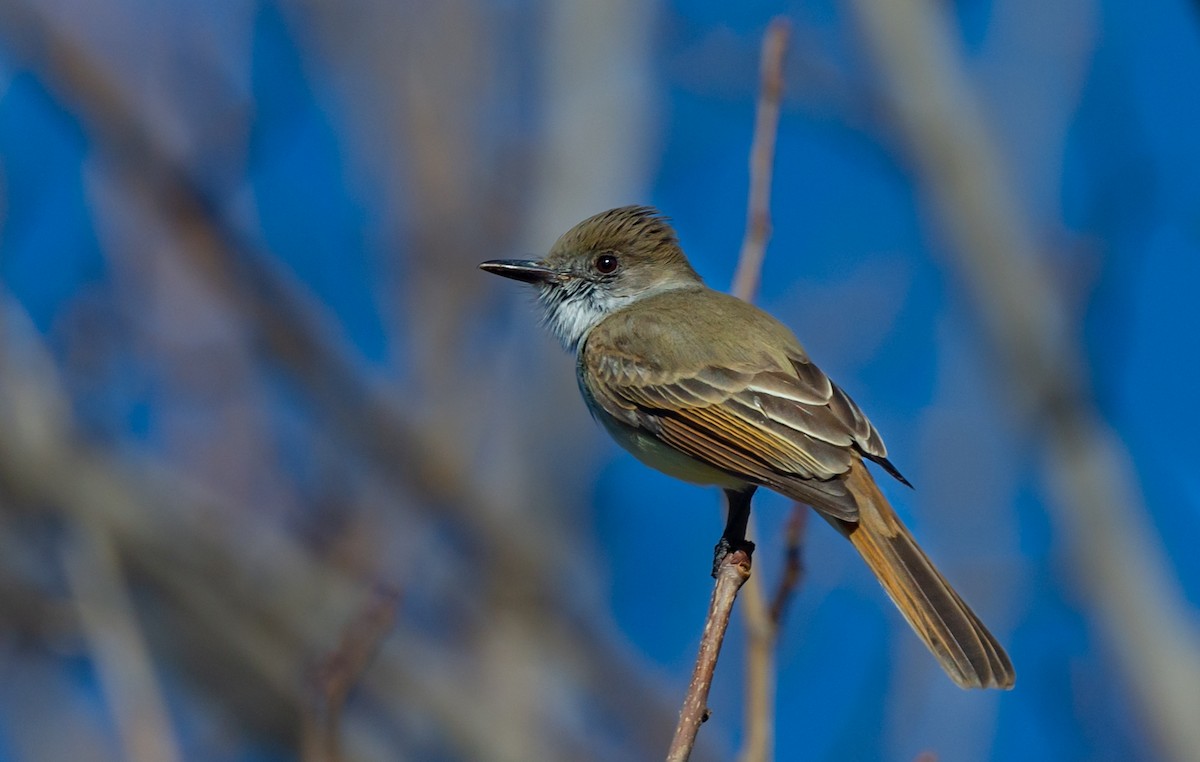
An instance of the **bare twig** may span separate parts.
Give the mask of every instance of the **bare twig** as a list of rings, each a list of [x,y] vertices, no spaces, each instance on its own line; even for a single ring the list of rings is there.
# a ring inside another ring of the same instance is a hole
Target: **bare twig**
[[[803,576],[804,570],[802,547],[810,510],[807,505],[795,503],[786,528],[785,543],[785,567],[770,608],[770,618],[777,628],[782,622],[788,605]]]
[[[1024,426],[1041,437],[1050,501],[1073,543],[1078,579],[1106,630],[1165,758],[1193,760],[1200,745],[1200,723],[1195,722],[1194,707],[1200,704],[1200,639],[1186,603],[1147,521],[1127,451],[1093,406],[1079,370],[1083,362],[1069,338],[1062,301],[1038,253],[1038,246],[1014,193],[1003,177],[1003,159],[991,141],[942,7],[927,0],[855,0],[858,19],[890,91],[895,117],[952,243],[953,264],[969,288],[1000,361],[998,366],[1023,413]]]
[[[776,140],[783,84],[783,62],[791,32],[791,24],[785,17],[775,17],[767,29],[762,46],[760,91],[754,135],[750,158],[750,183],[746,228],[731,293],[747,301],[752,301],[757,290],[767,243],[770,233],[770,198]]]
[[[746,701],[744,711],[745,739],[737,758],[743,762],[757,762],[771,758],[773,746],[774,713],[773,709],[776,689],[774,650],[778,628],[772,620],[767,606],[760,575],[753,577],[753,587],[747,585],[742,610],[746,628]]]
[[[769,26],[762,44],[760,89],[754,134],[749,163],[750,183],[747,206],[747,223],[732,287],[733,294],[746,301],[752,301],[757,290],[770,231],[770,202],[775,148],[783,84],[783,65],[791,30],[790,21],[777,16]],[[763,585],[756,575],[747,584],[743,611],[748,625],[747,666],[746,741],[739,758],[750,761],[765,760],[771,756],[773,729],[774,678],[773,651],[777,627],[768,610]],[[747,531],[753,536],[753,519]]]
[[[729,622],[729,614],[739,589],[749,580],[746,615],[751,629],[751,676],[748,680],[750,741],[747,747],[755,750],[751,759],[765,759],[769,756],[773,691],[771,655],[775,630],[760,582],[750,574],[750,558],[739,552],[727,558],[718,576],[693,676],[667,760],[685,760],[690,753],[700,725],[707,717],[706,702],[719,649]],[[758,285],[770,229],[769,201],[781,96],[783,87],[782,68],[792,25],[784,18],[777,17],[771,23],[765,35],[762,49],[760,94],[750,161],[751,177],[746,229],[732,290],[735,296],[752,302]]]
[[[785,548],[785,566],[777,589],[768,608],[760,574],[747,583],[742,611],[747,625],[747,661],[745,718],[746,736],[739,758],[743,762],[761,762],[773,758],[774,701],[776,684],[774,654],[783,614],[801,578],[801,548],[809,507],[796,502],[789,520]]]
[[[338,762],[343,758],[340,739],[340,726],[343,706],[351,690],[358,681],[386,637],[394,626],[400,598],[400,591],[390,586],[381,584],[355,620],[349,623],[337,648],[322,661],[315,674],[312,699],[304,714],[301,744],[301,755],[304,762]]]
[[[739,590],[751,574],[751,557],[743,550],[738,550],[727,555],[720,565],[693,674],[667,758],[668,762],[682,762],[689,758],[700,726],[708,717],[707,700],[720,650],[728,625],[733,605]]]

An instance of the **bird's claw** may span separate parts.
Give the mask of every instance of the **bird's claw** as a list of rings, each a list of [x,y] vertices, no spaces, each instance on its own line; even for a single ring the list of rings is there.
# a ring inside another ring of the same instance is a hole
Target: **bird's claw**
[[[731,541],[728,537],[723,536],[714,548],[714,552],[712,570],[712,577],[717,579],[721,565],[730,554],[740,550],[745,552],[748,557],[752,555],[755,548],[755,543],[745,539]]]

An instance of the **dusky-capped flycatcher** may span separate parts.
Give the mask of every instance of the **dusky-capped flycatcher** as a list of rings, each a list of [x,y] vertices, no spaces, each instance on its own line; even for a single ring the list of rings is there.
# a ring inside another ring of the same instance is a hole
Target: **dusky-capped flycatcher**
[[[684,255],[672,226],[651,207],[623,207],[592,216],[565,233],[542,261],[495,260],[480,264],[483,270],[537,286],[547,325],[576,356],[578,384],[589,409],[619,443],[647,465],[689,482],[721,486],[728,499],[728,518],[717,552],[717,562],[732,549],[753,550],[744,537],[753,492],[761,485],[812,507],[853,544],[907,620],[952,679],[963,688],[1011,688],[1015,671],[1003,648],[928,559],[881,492],[863,460],[872,460],[901,482],[909,484],[889,461],[880,435],[850,397],[813,364],[791,330],[757,307],[705,286]]]

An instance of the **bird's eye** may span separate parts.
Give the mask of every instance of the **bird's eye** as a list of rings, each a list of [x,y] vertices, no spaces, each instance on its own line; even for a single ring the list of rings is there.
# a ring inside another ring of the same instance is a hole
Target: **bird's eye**
[[[594,265],[596,270],[600,273],[606,275],[615,272],[619,264],[618,258],[611,253],[604,253],[596,257]]]

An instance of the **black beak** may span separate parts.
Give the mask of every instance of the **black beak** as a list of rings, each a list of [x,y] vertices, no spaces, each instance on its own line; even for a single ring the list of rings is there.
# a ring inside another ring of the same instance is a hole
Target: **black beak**
[[[540,284],[558,278],[558,273],[554,270],[545,267],[536,261],[528,260],[493,260],[484,262],[479,265],[482,270],[509,278],[528,283]]]

